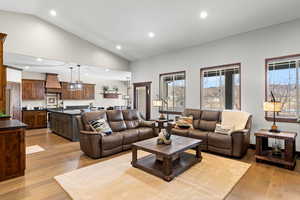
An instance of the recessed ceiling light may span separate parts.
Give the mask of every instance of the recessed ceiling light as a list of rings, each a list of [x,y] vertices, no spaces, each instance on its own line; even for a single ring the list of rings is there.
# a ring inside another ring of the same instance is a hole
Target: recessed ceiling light
[[[201,11],[200,16],[201,19],[203,19],[207,18],[208,14],[206,11]]]
[[[109,69],[105,69],[106,72],[109,72],[111,70]]]
[[[122,46],[121,45],[117,45],[116,48],[118,50],[122,50]]]
[[[85,76],[88,76],[90,74],[86,73],[85,72]]]
[[[56,16],[57,14],[58,13],[54,10],[50,10],[50,15],[52,16]]]
[[[44,59],[40,58],[35,59],[40,62],[43,61],[43,60]]]
[[[25,69],[29,69],[30,67],[29,66],[25,66]]]
[[[149,38],[154,38],[155,37],[155,33],[151,32],[149,32],[148,35]]]

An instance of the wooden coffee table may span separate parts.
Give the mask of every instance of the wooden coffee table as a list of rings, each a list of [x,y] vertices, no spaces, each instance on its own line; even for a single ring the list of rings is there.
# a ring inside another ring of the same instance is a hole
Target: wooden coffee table
[[[172,179],[202,160],[201,152],[200,147],[201,140],[185,137],[172,135],[172,145],[157,145],[157,138],[153,138],[135,143],[132,146],[132,166],[164,179],[167,181],[171,181]],[[142,150],[151,153],[150,155],[137,159],[137,150]],[[193,154],[184,152],[189,149],[195,149],[197,153]]]

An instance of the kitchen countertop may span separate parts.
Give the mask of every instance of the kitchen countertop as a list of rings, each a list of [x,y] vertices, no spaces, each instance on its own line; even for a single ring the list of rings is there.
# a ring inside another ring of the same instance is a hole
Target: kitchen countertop
[[[17,129],[22,128],[26,128],[27,126],[27,125],[23,123],[18,120],[3,120],[5,121],[0,121],[0,131],[7,130]]]
[[[59,114],[72,115],[80,115],[81,114],[81,110],[56,110],[48,109],[48,112],[59,113]]]

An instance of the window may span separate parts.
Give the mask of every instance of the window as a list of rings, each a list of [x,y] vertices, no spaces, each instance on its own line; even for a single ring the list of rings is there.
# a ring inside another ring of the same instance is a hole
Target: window
[[[273,92],[276,101],[280,101],[282,104],[281,112],[276,113],[278,121],[289,121],[289,119],[294,119],[295,122],[298,115],[299,117],[299,75],[300,55],[293,56],[289,56],[276,58],[266,59],[266,101],[271,101],[271,92]],[[272,113],[266,113],[266,117],[272,117]]]
[[[164,103],[160,110],[161,111],[169,113],[176,112],[174,113],[179,112],[178,113],[183,111],[185,107],[185,73],[184,71],[182,72],[176,72],[172,73],[160,74],[160,88],[159,92],[160,96],[160,99],[162,99]]]
[[[240,93],[240,64],[229,64],[231,65],[226,65],[214,67],[204,68],[200,70],[201,78],[201,109],[214,110],[235,109],[240,110],[240,100],[241,102]]]

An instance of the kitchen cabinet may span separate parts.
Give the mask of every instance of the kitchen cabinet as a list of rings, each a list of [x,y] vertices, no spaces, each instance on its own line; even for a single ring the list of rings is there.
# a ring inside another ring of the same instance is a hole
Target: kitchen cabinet
[[[22,111],[22,115],[23,123],[24,123],[28,125],[28,129],[42,128],[46,128],[47,126],[47,111],[45,110],[24,110]]]
[[[45,81],[41,80],[34,80],[26,79],[22,79],[22,99],[25,100],[44,100],[45,96]]]
[[[0,181],[1,181],[24,175],[25,169],[25,131],[26,125],[17,120],[7,120],[3,121],[0,121],[0,177]]]
[[[5,92],[6,84],[6,67],[3,66],[3,47],[4,41],[6,37],[6,34],[0,33],[0,112],[1,112],[5,113],[6,104],[5,100],[6,100]]]
[[[83,86],[82,90],[72,91],[69,90],[69,83],[65,82],[61,82],[62,89],[61,98],[64,100],[91,100],[95,99],[95,85],[93,84],[83,84]]]

